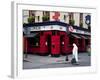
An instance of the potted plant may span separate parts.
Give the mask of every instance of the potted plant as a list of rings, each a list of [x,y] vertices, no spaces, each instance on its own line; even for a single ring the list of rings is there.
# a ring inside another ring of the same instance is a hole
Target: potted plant
[[[49,20],[49,16],[43,16],[42,19],[44,21],[48,21]]]
[[[81,27],[83,27],[83,23],[81,21],[80,26]]]
[[[31,24],[35,22],[35,16],[30,16],[28,19],[28,23],[32,23]]]
[[[75,24],[75,20],[73,19],[71,20],[69,20],[69,24],[74,25]]]

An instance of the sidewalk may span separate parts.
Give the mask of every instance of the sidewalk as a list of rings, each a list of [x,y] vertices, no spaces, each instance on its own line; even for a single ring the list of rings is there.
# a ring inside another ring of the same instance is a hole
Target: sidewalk
[[[65,61],[66,56],[56,57],[58,58],[54,57],[49,56],[51,55],[47,56],[40,56],[36,55],[28,54],[28,58],[24,58],[23,65],[23,69],[33,69],[48,68],[54,68],[69,67],[73,67],[86,66],[90,66],[91,64],[91,60],[90,62],[91,58],[89,57],[92,57],[87,55],[89,54],[85,53],[79,53],[79,65],[72,65],[70,62],[72,58],[72,55],[70,55],[68,56],[69,60],[70,61]]]

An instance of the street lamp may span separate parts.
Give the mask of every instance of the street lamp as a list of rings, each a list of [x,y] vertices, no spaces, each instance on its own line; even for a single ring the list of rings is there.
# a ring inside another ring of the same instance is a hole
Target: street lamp
[[[64,42],[62,42],[62,45],[64,45]]]

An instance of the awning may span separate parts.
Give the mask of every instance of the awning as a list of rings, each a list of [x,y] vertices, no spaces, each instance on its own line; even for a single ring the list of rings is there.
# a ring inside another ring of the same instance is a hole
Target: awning
[[[90,39],[90,36],[80,35],[82,38],[86,39]]]
[[[72,34],[70,35],[76,38],[82,38],[80,36],[75,34]]]
[[[88,39],[88,37],[81,35],[82,38],[87,39]]]
[[[92,37],[89,36],[85,36],[89,39]]]

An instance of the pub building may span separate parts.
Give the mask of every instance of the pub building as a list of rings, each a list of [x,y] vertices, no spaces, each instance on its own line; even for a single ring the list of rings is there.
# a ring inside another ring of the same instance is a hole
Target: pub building
[[[75,43],[78,47],[78,51],[81,52],[86,52],[87,50],[87,46],[90,46],[91,45],[90,40],[91,40],[90,36],[91,38],[91,33],[90,28],[87,29],[79,26],[68,23],[61,21],[58,17],[54,17],[53,16],[54,20],[49,20],[40,22],[24,23],[23,26],[23,50],[25,53],[29,53],[41,55],[49,55],[57,57],[61,55],[71,54],[72,52],[72,48],[73,48],[72,44]],[[90,26],[90,17],[91,16],[87,15],[85,21],[86,23],[87,21],[89,28]],[[59,17],[61,15],[60,11],[59,13]],[[59,12],[55,12],[56,15]]]

